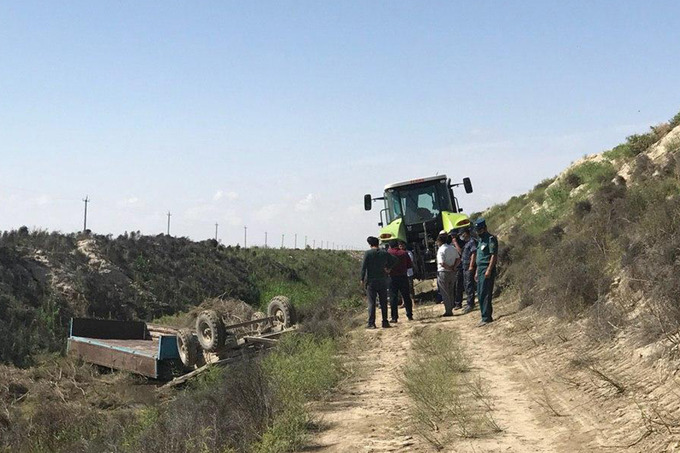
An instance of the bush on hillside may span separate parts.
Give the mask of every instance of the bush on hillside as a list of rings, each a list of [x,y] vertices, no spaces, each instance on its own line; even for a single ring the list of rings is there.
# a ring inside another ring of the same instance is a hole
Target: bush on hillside
[[[670,127],[673,128],[674,128],[680,125],[680,112],[678,112],[669,122]]]
[[[658,137],[652,132],[644,134],[635,134],[628,136],[626,140],[632,154],[636,156],[645,151],[657,141]]]

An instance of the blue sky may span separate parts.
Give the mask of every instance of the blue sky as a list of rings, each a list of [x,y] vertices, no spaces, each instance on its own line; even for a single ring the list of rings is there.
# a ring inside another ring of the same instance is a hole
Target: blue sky
[[[363,212],[362,194],[379,194],[386,183],[444,172],[455,179],[471,176],[476,192],[458,197],[468,212],[477,211],[525,191],[583,155],[613,147],[631,133],[640,132],[680,112],[680,61],[675,54],[680,45],[678,2],[565,1],[387,2],[23,2],[0,4],[0,230],[27,226],[69,232],[82,228],[82,197],[91,196],[89,225],[95,232],[118,234],[136,229],[150,235],[165,231],[167,210],[172,211],[172,233],[200,239],[214,236],[214,223],[220,223],[220,239],[226,243],[240,242],[247,224],[251,243],[262,243],[266,230],[272,243],[280,243],[281,233],[291,247],[293,234],[313,240],[362,247],[365,236],[376,232],[377,211]]]

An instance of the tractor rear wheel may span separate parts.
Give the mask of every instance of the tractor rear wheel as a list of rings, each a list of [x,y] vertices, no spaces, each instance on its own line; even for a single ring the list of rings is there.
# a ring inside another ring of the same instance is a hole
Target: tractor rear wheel
[[[215,310],[206,310],[199,314],[196,321],[196,330],[199,343],[204,350],[210,352],[215,352],[223,345],[226,334],[223,322]]]
[[[287,328],[294,324],[294,310],[288,297],[282,296],[275,296],[270,302],[268,306],[268,316],[276,318],[273,320],[274,325],[282,326],[283,328]]]
[[[187,368],[193,368],[198,363],[200,351],[200,346],[196,338],[196,337],[190,329],[180,329],[177,333],[177,346],[181,363]]]

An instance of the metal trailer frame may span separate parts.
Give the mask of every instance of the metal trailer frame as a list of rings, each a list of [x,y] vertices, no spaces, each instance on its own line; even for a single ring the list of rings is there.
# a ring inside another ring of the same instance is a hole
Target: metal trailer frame
[[[67,345],[68,354],[75,356],[86,362],[110,368],[128,371],[155,379],[170,379],[175,371],[181,368],[181,364],[175,335],[164,335],[152,336],[145,322],[136,321],[127,321],[105,320],[82,318],[72,318],[70,324],[70,332]]]
[[[177,343],[176,329],[152,325],[139,321],[124,321],[83,318],[72,318],[70,324],[70,332],[67,344],[67,353],[89,363],[113,369],[128,371],[153,379],[171,381],[163,387],[171,387],[185,382],[195,376],[201,374],[213,365],[226,365],[242,359],[251,357],[259,351],[275,346],[282,334],[296,330],[295,326],[288,328],[276,328],[276,317],[267,317],[224,326],[226,330],[258,324],[266,324],[265,332],[239,335],[234,344],[217,353],[207,353],[208,357],[204,365],[188,373],[180,359]]]

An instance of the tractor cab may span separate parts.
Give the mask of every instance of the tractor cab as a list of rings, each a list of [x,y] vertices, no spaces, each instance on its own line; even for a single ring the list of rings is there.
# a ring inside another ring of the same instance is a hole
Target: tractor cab
[[[408,247],[413,251],[416,258],[416,266],[415,273],[418,278],[430,278],[436,275],[436,252],[434,241],[441,230],[449,231],[455,228],[467,226],[470,222],[468,216],[462,213],[452,187],[463,185],[467,194],[472,192],[472,186],[469,178],[465,178],[462,183],[454,184],[444,175],[390,184],[385,187],[383,197],[373,198],[368,194],[364,197],[365,209],[370,211],[373,201],[384,200],[384,207],[380,212],[380,229],[379,239],[383,244],[393,240],[400,240],[406,242]]]

